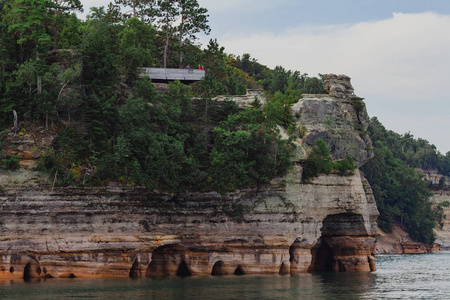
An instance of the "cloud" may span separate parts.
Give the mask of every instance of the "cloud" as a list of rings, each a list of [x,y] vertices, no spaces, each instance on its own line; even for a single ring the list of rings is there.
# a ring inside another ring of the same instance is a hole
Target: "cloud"
[[[390,129],[404,133],[406,128],[411,128],[411,133],[418,137],[426,138],[443,152],[450,151],[450,143],[448,131],[450,127],[450,103],[447,90],[450,60],[450,16],[427,12],[414,14],[394,13],[391,18],[379,21],[333,26],[317,26],[311,25],[288,29],[279,34],[263,33],[238,37],[228,35],[218,42],[225,47],[227,52],[239,55],[245,53],[249,53],[263,64],[273,67],[280,65],[288,69],[297,70],[314,76],[318,73],[332,73],[345,74],[351,77],[356,94],[366,98],[369,114],[376,116]],[[447,134],[442,137],[442,131],[435,130],[436,124],[432,120],[443,123],[438,127],[447,129]],[[417,127],[418,120],[422,120],[420,135],[412,130]],[[409,119],[400,116],[412,116]]]

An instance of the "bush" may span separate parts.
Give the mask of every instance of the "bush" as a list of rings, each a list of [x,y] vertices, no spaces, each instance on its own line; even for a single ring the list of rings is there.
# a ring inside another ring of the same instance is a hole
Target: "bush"
[[[348,156],[341,160],[334,162],[333,161],[330,156],[330,151],[327,146],[325,142],[321,139],[316,142],[316,146],[314,147],[312,152],[307,159],[303,164],[302,182],[308,182],[312,177],[317,177],[321,174],[328,174],[333,171],[337,171],[339,175],[346,176],[352,175],[356,167],[354,163],[354,159],[350,156]]]
[[[355,100],[351,103],[353,103],[353,106],[356,111],[359,112],[364,109],[365,105],[365,103],[361,100]]]
[[[305,182],[309,181],[311,178],[319,176],[321,174],[326,174],[330,173],[333,169],[333,162],[330,156],[330,151],[323,140],[319,139],[316,143],[316,146],[314,147],[312,152],[307,159],[303,165],[302,181]]]
[[[337,161],[334,164],[334,168],[340,175],[344,176],[348,176],[352,174],[356,168],[355,164],[354,163],[354,159],[350,156],[346,156],[344,159]]]
[[[20,163],[19,165],[20,159],[17,155],[12,155],[12,156],[8,158],[2,159],[2,168],[8,170],[16,170],[20,168]]]

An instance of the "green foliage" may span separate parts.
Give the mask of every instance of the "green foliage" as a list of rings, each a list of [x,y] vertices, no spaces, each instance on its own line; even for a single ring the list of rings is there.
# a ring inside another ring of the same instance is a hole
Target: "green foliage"
[[[84,31],[82,47],[83,55],[82,68],[82,82],[88,95],[94,93],[100,96],[109,97],[116,93],[118,81],[118,55],[117,57],[118,47],[117,38],[115,30],[103,19],[98,20],[94,19],[88,23]]]
[[[120,44],[120,63],[124,73],[128,76],[128,80],[130,83],[135,81],[138,76],[138,67],[153,67],[153,56],[155,49],[153,42],[155,38],[155,31],[151,25],[146,25],[141,21],[136,18],[131,18],[126,21],[121,32],[119,32]]]
[[[168,190],[176,190],[180,189],[185,176],[189,175],[187,171],[194,162],[185,152],[185,143],[189,135],[189,129],[184,123],[191,111],[191,104],[187,92],[187,87],[178,82],[169,85],[169,94],[146,100],[142,98],[130,98],[118,111],[121,129],[113,148],[112,162],[106,162],[101,180],[121,176],[125,176],[129,181],[152,188]],[[151,83],[143,81],[139,85],[139,91],[148,90]],[[105,170],[113,170],[108,174]]]
[[[208,19],[209,15],[207,14],[208,10],[206,8],[200,7],[197,0],[178,0],[179,9],[179,13],[181,21],[178,27],[179,51],[179,65],[181,69],[183,66],[183,61],[185,50],[185,45],[192,43],[197,39],[195,34],[202,32],[208,35],[211,29],[208,24]]]
[[[369,127],[369,134],[373,140],[379,140],[390,149],[395,157],[405,162],[409,166],[413,168],[420,168],[424,170],[436,169],[443,175],[450,176],[450,151],[445,155],[441,154],[434,145],[431,144],[426,140],[420,138],[416,139],[409,132],[401,135],[390,130],[386,130],[376,117],[371,119],[371,123]]]
[[[358,112],[362,111],[365,107],[365,103],[361,100],[357,99],[357,100],[352,101],[352,104],[356,111],[357,112]]]
[[[267,102],[264,108],[264,111],[268,118],[268,120],[274,124],[280,125],[287,129],[289,128],[293,132],[296,126],[296,121],[292,113],[291,107],[298,99],[290,97],[286,94],[280,93],[282,92],[277,91],[273,97],[271,101]]]
[[[1,167],[6,170],[16,170],[20,168],[20,163],[19,165],[20,159],[17,155],[13,155],[8,158],[5,158],[1,160]]]
[[[5,19],[9,21],[8,31],[19,37],[17,41],[19,45],[23,44],[27,45],[31,43],[35,46],[35,54],[38,58],[42,58],[46,53],[50,47],[51,37],[46,27],[46,24],[50,23],[52,17],[49,12],[49,8],[54,7],[54,4],[48,0],[15,0],[11,5],[11,9]]]
[[[348,176],[352,174],[356,168],[354,160],[351,156],[346,156],[344,159],[336,161],[334,164],[334,171],[335,169],[338,173],[339,174],[343,176]]]
[[[446,218],[446,215],[444,215],[444,208],[446,208],[450,207],[450,202],[448,201],[444,201],[435,206],[433,211],[435,215],[436,220],[438,223],[440,227],[440,229],[442,229],[444,225],[443,220],[444,219]]]
[[[354,163],[354,159],[350,156],[346,156],[344,159],[333,162],[330,156],[330,151],[323,139],[318,139],[316,144],[311,153],[308,157],[303,164],[302,181],[307,182],[314,177],[317,177],[321,174],[328,174],[334,171],[343,176],[348,176],[353,174],[356,167]]]
[[[299,126],[298,132],[298,136],[301,138],[305,137],[307,132],[307,128],[305,126],[301,126],[300,128]]]
[[[217,190],[226,191],[254,184],[262,184],[286,172],[289,167],[293,143],[280,138],[277,125],[284,126],[291,133],[297,132],[290,107],[299,99],[308,77],[279,68],[273,71],[245,55],[241,61],[226,53],[216,40],[211,40],[204,51],[193,43],[198,32],[209,32],[207,11],[194,0],[140,1],[119,0],[107,7],[93,7],[85,22],[79,19],[71,11],[83,9],[80,1],[16,0],[0,2],[0,76],[0,114],[1,126],[11,126],[13,109],[18,112],[19,122],[45,123],[61,129],[37,167],[51,175],[58,185],[77,184],[103,185],[112,180],[128,184],[142,185],[152,189],[176,192],[188,190]],[[203,80],[190,88],[178,82],[171,84],[166,92],[158,94],[149,79],[139,79],[138,68],[164,64],[163,59],[171,66],[186,63],[206,66],[207,74]],[[270,87],[268,108],[262,109],[256,101],[253,108],[243,111],[232,101],[213,101],[213,97],[220,94],[245,94],[248,88],[260,88],[259,80]],[[133,10],[131,14],[121,14],[118,4],[123,4]],[[191,104],[192,94],[201,98]]]
[[[434,236],[433,229],[439,221],[439,216],[433,211],[432,206],[429,200],[430,193],[427,182],[422,178],[424,177],[412,168],[408,166],[406,162],[396,156],[398,149],[391,150],[391,146],[384,145],[384,140],[392,145],[396,145],[399,141],[395,142],[399,135],[386,131],[382,125],[375,119],[373,119],[369,129],[369,133],[374,144],[374,150],[375,158],[364,165],[362,169],[371,185],[380,213],[378,220],[378,224],[380,228],[387,232],[392,231],[394,223],[397,223],[407,231],[414,240],[429,243],[434,241]],[[380,134],[383,132],[387,135]]]
[[[78,48],[82,42],[82,22],[78,19],[74,13],[67,16],[64,14],[58,14],[57,19],[58,26],[60,27],[58,39],[58,47],[61,49],[69,49]]]
[[[326,174],[330,173],[333,169],[333,161],[330,156],[330,151],[325,142],[320,138],[316,143],[315,147],[313,148],[311,153],[306,160],[303,165],[302,180],[304,182],[308,182],[312,177],[317,177],[321,174]]]
[[[293,146],[291,140],[282,140],[275,128],[265,123],[266,117],[261,110],[253,108],[249,108],[235,115],[230,115],[227,120],[213,130],[215,135],[214,144],[211,154],[211,169],[210,173],[216,189],[222,191],[227,191],[249,185],[265,183],[274,177],[285,173],[291,164],[290,159]]]
[[[115,0],[114,3],[122,5],[131,9],[122,14],[122,18],[126,20],[126,19],[131,18],[136,18],[140,19],[143,23],[150,23],[154,21],[156,13],[155,0]]]
[[[241,78],[236,74],[232,74],[229,79],[228,84],[229,88],[228,89],[228,93],[231,95],[245,95],[247,90]]]

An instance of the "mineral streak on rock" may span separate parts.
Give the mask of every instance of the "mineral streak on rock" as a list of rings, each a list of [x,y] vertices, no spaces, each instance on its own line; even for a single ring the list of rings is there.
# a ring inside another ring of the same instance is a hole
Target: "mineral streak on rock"
[[[97,277],[106,276],[137,277],[207,275],[280,274],[296,274],[309,271],[368,271],[376,269],[373,259],[373,237],[377,234],[376,221],[378,213],[370,187],[358,169],[352,176],[323,175],[306,184],[301,181],[302,166],[300,159],[285,177],[275,179],[267,185],[240,190],[223,195],[214,192],[204,193],[187,193],[175,195],[149,192],[141,188],[117,187],[93,188],[48,188],[41,186],[15,187],[10,184],[0,196],[0,278],[69,277]],[[364,107],[355,108],[351,101],[356,101],[348,77],[330,75],[327,82],[331,95],[303,97],[293,110],[301,113],[300,124],[308,129],[304,139],[296,141],[307,152],[318,138],[324,138],[330,147],[332,157],[338,159],[351,154],[360,165],[371,157],[370,142],[363,132],[367,125],[367,114]],[[328,116],[335,118],[329,127]]]

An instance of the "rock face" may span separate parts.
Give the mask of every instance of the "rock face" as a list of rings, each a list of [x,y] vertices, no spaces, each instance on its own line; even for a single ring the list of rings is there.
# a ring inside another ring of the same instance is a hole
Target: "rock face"
[[[135,277],[148,276],[228,275],[257,274],[296,274],[309,271],[370,271],[376,269],[373,258],[374,236],[377,232],[376,221],[378,214],[370,187],[359,170],[347,177],[332,174],[320,176],[305,184],[301,180],[302,168],[300,159],[286,177],[275,179],[269,184],[221,195],[216,193],[155,194],[139,188],[76,188],[14,187],[10,185],[0,196],[0,278],[127,276]],[[297,110],[301,112],[300,125],[309,128],[303,139],[296,142],[304,149],[298,153],[301,158],[308,154],[309,148],[318,138],[325,138],[331,149],[333,159],[353,154],[360,165],[372,156],[368,148],[369,142],[361,132],[367,121],[364,107],[358,112],[348,99],[325,96],[317,97],[307,96],[298,103]],[[326,116],[336,116],[334,132],[328,133]]]
[[[427,244],[413,241],[409,236],[409,234],[398,225],[395,225],[393,231],[390,233],[384,233],[380,228],[379,230],[380,234],[377,239],[375,250],[377,254],[413,254],[430,253],[439,251],[442,249],[440,245],[436,243],[432,245]]]
[[[364,98],[357,97],[354,93],[354,90],[352,86],[350,76],[342,75],[329,74],[325,76],[324,84],[324,88],[331,97],[340,99],[361,100]]]
[[[216,97],[212,100],[221,101],[234,101],[239,107],[243,108],[247,107],[251,107],[253,102],[256,100],[257,101],[263,106],[266,102],[266,97],[263,91],[264,90],[252,89],[248,89],[246,95],[230,95],[226,96],[222,95]]]
[[[318,139],[323,139],[331,151],[333,159],[342,159],[348,155],[352,156],[359,167],[373,157],[372,143],[367,133],[369,122],[369,118],[362,99],[354,95],[350,82],[350,78],[344,75],[336,75],[332,74],[326,76],[324,85],[331,95],[303,95],[303,99],[294,105],[292,109],[299,122],[299,127],[306,131],[306,135],[303,139],[303,145],[308,148],[312,147]]]

